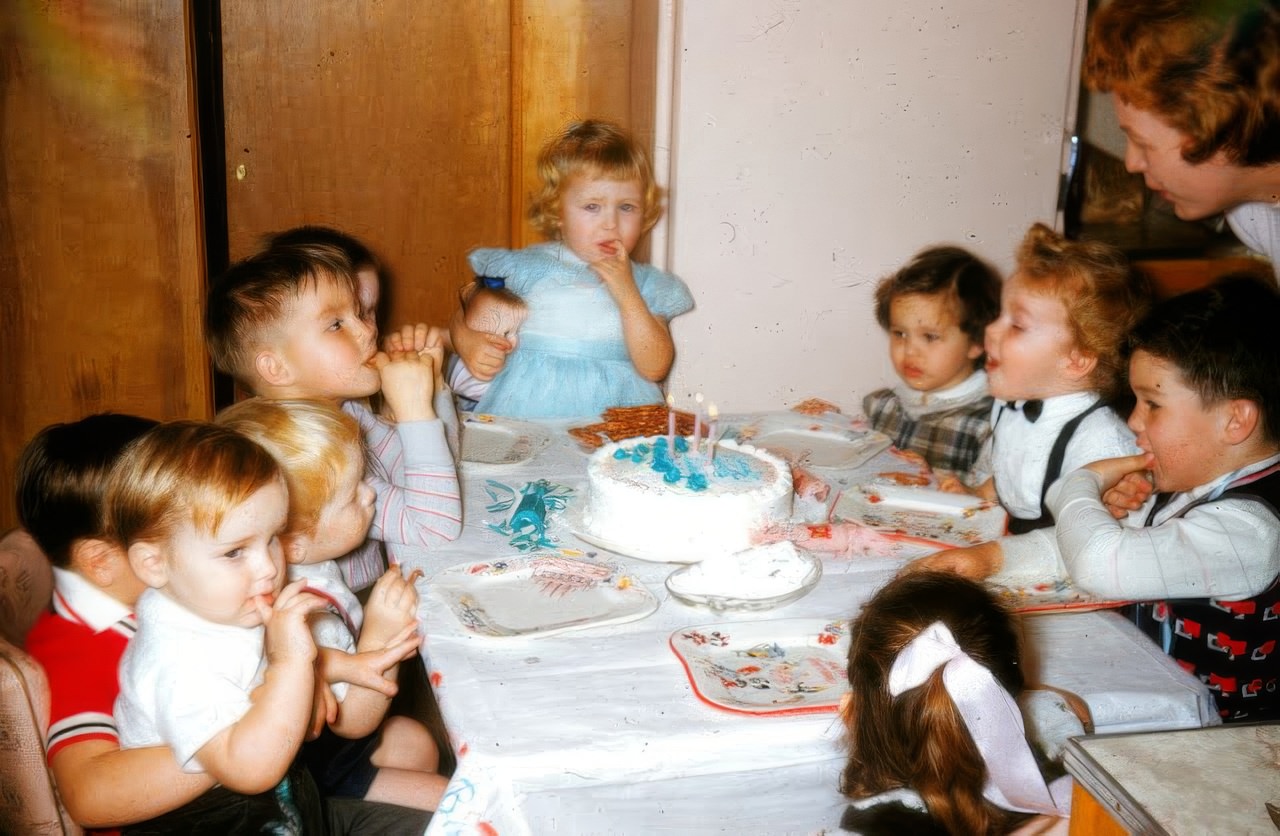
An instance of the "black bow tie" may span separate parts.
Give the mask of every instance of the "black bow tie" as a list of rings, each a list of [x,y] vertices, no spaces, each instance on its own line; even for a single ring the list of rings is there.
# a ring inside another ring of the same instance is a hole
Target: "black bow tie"
[[[1015,401],[1006,402],[1007,407],[1014,411],[1021,411],[1029,422],[1035,423],[1042,413],[1043,405],[1043,401],[1039,399],[1022,401],[1020,407]]]

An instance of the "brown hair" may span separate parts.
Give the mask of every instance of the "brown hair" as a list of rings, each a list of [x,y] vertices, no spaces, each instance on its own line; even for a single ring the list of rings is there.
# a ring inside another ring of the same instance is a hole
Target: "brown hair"
[[[250,391],[256,391],[253,363],[256,352],[268,341],[271,332],[287,315],[293,303],[309,289],[319,286],[322,281],[332,281],[349,290],[358,309],[358,281],[351,263],[342,250],[332,245],[315,243],[272,246],[233,265],[211,285],[206,305],[205,322],[206,342],[215,367],[235,378]]]
[[[223,410],[214,418],[217,423],[235,430],[258,443],[275,457],[289,488],[289,532],[294,533],[311,531],[317,524],[326,505],[333,496],[344,474],[355,464],[363,470],[364,448],[361,432],[356,420],[328,402],[313,400],[270,400],[262,398],[249,398]]]
[[[897,577],[874,595],[852,625],[848,665],[850,698],[843,712],[850,755],[842,775],[841,790],[852,798],[866,798],[901,786],[913,788],[926,803],[930,816],[951,833],[1001,833],[1026,816],[999,808],[982,796],[987,774],[985,764],[942,680],[941,667],[922,685],[891,697],[887,683],[894,661],[905,646],[935,621],[944,623],[968,656],[988,668],[1000,684],[1016,698],[1025,682],[1019,662],[1019,641],[1010,616],[983,585],[952,573],[924,572]]]
[[[925,249],[915,255],[905,266],[879,282],[875,294],[877,320],[882,328],[889,329],[892,301],[908,294],[945,294],[956,312],[958,324],[972,343],[983,346],[986,327],[999,315],[1001,279],[995,269],[961,247],[939,246]],[[979,369],[984,361],[983,354],[974,360],[974,367]]]
[[[1124,352],[1127,334],[1151,305],[1152,291],[1148,280],[1132,268],[1126,257],[1118,248],[1101,242],[1069,240],[1043,224],[1037,222],[1029,229],[1016,254],[1016,270],[1036,291],[1054,295],[1063,302],[1075,345],[1098,358],[1092,377],[1093,387],[1110,400],[1123,394],[1126,360]]]
[[[108,534],[125,548],[141,540],[155,540],[170,536],[180,523],[189,519],[200,531],[216,533],[225,515],[267,484],[282,477],[274,458],[257,443],[227,427],[199,421],[176,421],[159,425],[142,436],[126,450],[112,472],[105,490],[104,517]]]
[[[1152,112],[1188,138],[1181,156],[1191,164],[1202,163],[1221,150],[1230,163],[1241,166],[1264,166],[1280,161],[1280,3],[1275,0],[1122,0],[1100,7],[1092,17],[1083,69],[1084,82],[1092,89],[1110,91],[1135,108]]]
[[[643,232],[650,230],[662,214],[662,190],[656,183],[648,154],[630,135],[614,124],[597,119],[571,123],[543,147],[537,161],[537,169],[541,187],[532,199],[529,218],[538,231],[552,239],[560,238],[561,198],[567,183],[575,176],[594,177],[617,181],[639,181],[643,195]]]
[[[106,486],[112,467],[128,445],[157,424],[154,420],[122,414],[102,413],[74,422],[50,425],[38,432],[22,450],[17,465],[17,505],[18,519],[53,565],[62,568],[70,568],[72,548],[77,541],[98,538],[103,535],[102,515]]]

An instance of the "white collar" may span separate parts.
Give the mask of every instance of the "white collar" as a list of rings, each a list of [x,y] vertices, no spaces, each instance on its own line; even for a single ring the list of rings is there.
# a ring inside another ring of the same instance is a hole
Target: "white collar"
[[[54,604],[55,612],[65,618],[82,623],[99,633],[111,628],[121,621],[129,620],[133,614],[127,606],[76,572],[53,566],[55,591]]]
[[[953,405],[965,403],[987,394],[988,380],[985,370],[978,369],[958,384],[944,389],[927,392],[922,392],[900,384],[895,387],[895,391],[908,415],[914,418],[920,415],[946,409]]]

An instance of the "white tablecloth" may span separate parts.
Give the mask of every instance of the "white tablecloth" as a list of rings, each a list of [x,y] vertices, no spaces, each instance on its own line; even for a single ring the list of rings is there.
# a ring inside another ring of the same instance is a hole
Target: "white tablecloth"
[[[848,618],[901,566],[901,558],[824,559],[824,578],[813,592],[792,604],[768,612],[721,615],[684,605],[668,596],[663,580],[676,566],[613,556],[660,599],[660,609],[643,620],[537,638],[490,638],[469,633],[431,589],[431,575],[455,564],[520,553],[486,523],[501,523],[504,514],[487,512],[489,480],[517,488],[540,478],[575,489],[570,503],[581,501],[587,456],[563,433],[563,425],[548,425],[552,442],[533,458],[515,465],[462,464],[466,529],[450,548],[402,556],[406,564],[423,568],[428,576],[419,614],[426,638],[422,653],[460,764],[428,834],[642,834],[665,833],[806,834],[835,830],[845,803],[836,788],[843,757],[837,715],[748,716],[721,711],[698,700],[667,640],[674,631],[699,624],[801,617]],[[1212,703],[1207,691],[1115,612],[1087,612],[1028,617],[1026,632],[1045,682],[1075,691],[1088,701],[1099,731],[1187,728],[1213,721]],[[550,529],[565,548],[597,553],[554,519]],[[903,462],[885,453],[859,471],[903,470]],[[865,476],[827,473],[837,489]]]

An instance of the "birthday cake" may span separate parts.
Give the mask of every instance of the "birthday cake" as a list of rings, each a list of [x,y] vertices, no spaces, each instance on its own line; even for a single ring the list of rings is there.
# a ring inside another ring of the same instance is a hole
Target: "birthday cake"
[[[751,547],[751,535],[769,523],[791,519],[793,490],[791,469],[784,461],[761,449],[724,440],[711,449],[706,441],[695,452],[684,436],[655,436],[634,438],[607,444],[591,455],[587,470],[588,487],[582,522],[588,533],[628,554],[689,562],[711,555],[736,552]]]

